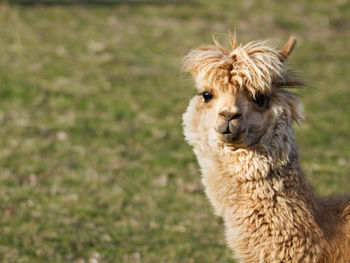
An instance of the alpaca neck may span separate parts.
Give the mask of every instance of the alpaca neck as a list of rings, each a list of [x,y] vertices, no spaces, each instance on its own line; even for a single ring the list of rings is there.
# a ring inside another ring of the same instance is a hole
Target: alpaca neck
[[[271,237],[280,238],[286,238],[285,243],[279,250],[285,245],[290,245],[296,242],[305,242],[305,237],[309,238],[307,245],[323,241],[323,233],[316,220],[320,212],[318,203],[312,192],[310,187],[303,175],[299,165],[294,142],[286,141],[279,146],[289,149],[288,154],[277,151],[267,152],[262,148],[256,147],[252,150],[240,150],[234,151],[230,154],[215,153],[208,159],[199,158],[202,167],[203,177],[202,177],[206,192],[214,207],[217,214],[223,217],[226,225],[228,244],[236,251],[237,255],[247,253],[255,259],[257,254],[271,246],[276,245]],[[250,244],[260,239],[266,234],[265,249]],[[298,240],[293,240],[300,234],[302,238]],[[253,251],[243,251],[248,247]]]
[[[270,147],[256,146],[249,149],[241,149],[233,151],[228,148],[205,156],[197,153],[198,158],[202,171],[202,180],[205,186],[206,192],[212,202],[217,214],[223,216],[225,209],[242,200],[248,201],[249,199],[253,202],[260,200],[275,202],[275,197],[280,195],[292,198],[291,194],[296,195],[296,198],[301,199],[310,204],[316,204],[316,200],[309,185],[304,176],[299,165],[298,160],[295,141],[293,137],[289,135],[289,140],[283,139],[279,140],[275,138],[275,147]]]
[[[311,193],[311,191],[302,173],[298,163],[296,151],[291,151],[287,156],[282,154],[278,158],[270,156],[260,149],[259,151],[245,150],[237,150],[229,154],[217,154],[204,158],[198,158],[202,169],[202,180],[205,186],[206,192],[212,202],[217,214],[223,216],[225,209],[240,201],[250,199],[253,203],[257,199],[274,202],[274,196],[290,190],[286,186],[292,180],[296,182]]]

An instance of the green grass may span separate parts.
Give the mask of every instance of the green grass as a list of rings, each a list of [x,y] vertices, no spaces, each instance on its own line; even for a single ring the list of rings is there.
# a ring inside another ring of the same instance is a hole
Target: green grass
[[[300,127],[296,127],[296,135],[300,148],[302,166],[318,194],[324,196],[344,194],[350,190],[350,150],[349,143],[350,121],[350,49],[350,4],[345,1],[296,1],[182,1],[168,0],[140,1],[8,0],[0,3],[0,262],[73,262],[77,263],[116,262],[167,262],[234,262],[224,240],[224,229],[221,220],[215,216],[203,192],[198,169],[193,153],[184,141],[181,128],[181,116],[190,97],[195,93],[190,77],[180,72],[180,60],[190,49],[211,41],[211,33],[223,33],[218,37],[224,41],[227,29],[237,27],[238,39],[243,42],[269,38],[274,45],[282,45],[293,32],[300,41],[289,63],[313,86],[298,92],[305,107],[307,119]]]

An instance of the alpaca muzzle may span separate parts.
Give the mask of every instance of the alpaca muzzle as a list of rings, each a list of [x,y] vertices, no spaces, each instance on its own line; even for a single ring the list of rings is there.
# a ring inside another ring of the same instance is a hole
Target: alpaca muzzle
[[[242,134],[242,130],[240,126],[239,121],[236,119],[228,120],[226,119],[225,121],[220,124],[216,126],[216,131],[218,134],[219,138],[221,141],[230,143],[238,140],[239,139],[241,134]]]

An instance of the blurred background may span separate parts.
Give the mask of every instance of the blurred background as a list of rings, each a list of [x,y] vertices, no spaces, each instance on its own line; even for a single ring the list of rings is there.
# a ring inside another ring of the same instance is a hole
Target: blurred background
[[[225,45],[227,30],[237,27],[238,42],[269,39],[271,45],[279,47],[294,33],[300,42],[289,60],[292,67],[312,86],[298,91],[308,117],[296,130],[303,170],[320,196],[344,195],[350,188],[350,62],[350,2],[345,0],[275,1],[242,0],[238,1],[172,0],[20,0],[0,1],[0,250],[0,262],[62,262],[85,263],[114,262],[168,262],[234,262],[225,243],[223,222],[216,216],[204,194],[196,161],[192,152],[182,138],[181,117],[191,96],[195,94],[191,77],[181,72],[181,58],[192,48],[211,43],[213,32]]]

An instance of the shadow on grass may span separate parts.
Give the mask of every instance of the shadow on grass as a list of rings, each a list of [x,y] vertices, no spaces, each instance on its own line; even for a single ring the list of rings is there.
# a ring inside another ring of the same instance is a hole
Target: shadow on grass
[[[175,5],[187,5],[192,6],[197,4],[193,1],[189,0],[0,0],[0,3],[7,3],[11,5],[17,5],[30,7],[33,6],[73,6],[77,5],[96,6],[106,6],[127,5],[131,6],[152,5],[156,6]]]

